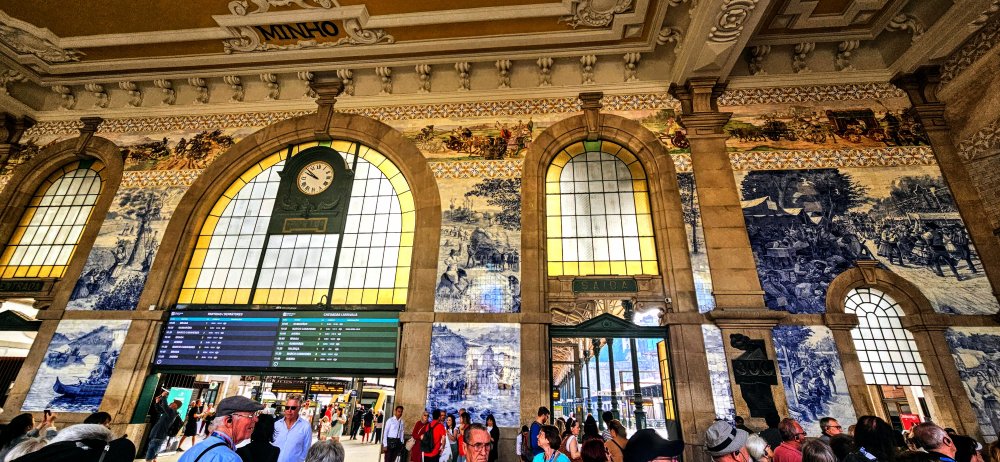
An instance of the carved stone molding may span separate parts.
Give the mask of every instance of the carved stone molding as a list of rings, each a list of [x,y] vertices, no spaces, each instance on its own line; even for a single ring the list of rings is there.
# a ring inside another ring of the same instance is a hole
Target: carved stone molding
[[[360,18],[367,19],[367,10],[363,8],[353,13],[362,17],[348,17],[344,19],[342,30],[346,36],[334,41],[320,41],[313,39],[303,39],[292,43],[280,45],[266,42],[252,26],[267,26],[271,22],[270,17],[281,12],[267,14],[272,6],[286,6],[292,4],[304,9],[338,9],[342,7],[334,0],[249,0],[257,7],[252,11],[248,9],[249,3],[245,0],[235,0],[229,4],[231,16],[215,16],[216,21],[233,37],[223,40],[224,52],[229,53],[240,53],[328,48],[346,46],[372,45],[382,43],[395,43],[395,38],[382,29],[365,29]],[[333,24],[327,28],[325,24],[314,26],[321,29],[321,35],[325,37],[337,36],[339,32]],[[247,23],[245,19],[231,21],[232,16],[243,18],[259,17],[259,23]]]
[[[919,19],[913,15],[904,13],[900,13],[891,19],[886,26],[886,30],[891,31],[902,31],[909,32],[913,41],[916,41],[925,31],[925,27]]]
[[[188,79],[188,84],[194,88],[196,92],[195,104],[207,104],[210,99],[210,93],[206,79],[194,77]]]
[[[312,84],[315,77],[314,73],[307,71],[301,71],[297,73],[298,79],[306,83],[307,89],[303,96],[305,98],[310,99],[318,97],[315,91],[312,87]]]
[[[455,69],[458,76],[459,84],[458,91],[466,91],[470,90],[471,84],[470,74],[471,68],[471,64],[466,61],[464,62],[459,62],[455,64]]]
[[[431,90],[431,73],[432,69],[430,65],[426,64],[419,64],[414,67],[418,78],[418,82],[417,93],[429,93]]]
[[[353,70],[349,69],[338,69],[337,72],[337,77],[343,82],[344,86],[344,94],[348,96],[353,96],[355,91],[354,76]],[[390,82],[390,92],[391,90],[391,80]]]
[[[587,126],[587,139],[592,141],[600,139],[600,111],[603,106],[601,102],[603,96],[603,92],[586,92],[578,94],[581,102],[581,108],[583,109]]]
[[[57,37],[46,29],[40,29],[30,24],[12,17],[0,11],[0,42],[20,54],[32,55],[50,64],[55,63],[78,62],[84,54],[78,50],[62,48],[55,44]]]
[[[293,4],[303,9],[316,8],[330,9],[336,7],[340,7],[339,1],[335,0],[251,0],[256,9],[249,10],[249,2],[246,0],[233,0],[228,4],[228,8],[231,14],[238,16],[246,16],[267,13],[271,7],[283,7]]]
[[[495,61],[495,68],[497,69],[498,77],[498,88],[504,89],[506,88],[510,88],[511,83],[510,76],[510,71],[512,64],[510,60],[504,59]]]
[[[87,83],[84,88],[89,92],[92,93],[96,100],[93,106],[95,108],[107,108],[110,102],[110,98],[103,85],[94,83]]]
[[[135,82],[129,81],[121,81],[119,84],[119,88],[128,94],[129,98],[127,105],[131,107],[141,107],[143,98],[143,94],[139,86]]]
[[[163,93],[162,104],[167,105],[173,105],[176,101],[176,94],[174,89],[170,80],[162,79],[158,79],[153,82],[156,87],[161,89],[162,93]]]
[[[835,59],[835,69],[838,71],[853,71],[855,69],[850,60],[853,52],[859,48],[860,42],[857,40],[849,40],[838,43],[838,50]]]
[[[549,57],[542,57],[537,59],[536,63],[538,68],[539,76],[539,87],[547,87],[552,85],[551,78],[552,66],[554,62],[553,58]]]
[[[763,65],[763,61],[771,53],[771,46],[769,45],[750,46],[748,59],[749,63],[749,74],[758,76],[767,75],[767,73]]]
[[[815,49],[815,43],[811,42],[799,43],[794,47],[792,68],[795,73],[806,73],[811,72],[808,66],[807,60]]]
[[[245,96],[245,91],[240,77],[235,75],[230,75],[223,78],[224,82],[229,85],[232,91],[232,95],[230,99],[231,102],[238,103],[243,101]]]
[[[675,45],[679,46],[682,39],[682,33],[681,29],[674,27],[666,26],[661,28],[657,36],[657,44],[662,46],[668,43],[675,43]]]
[[[949,57],[943,65],[941,78],[942,84],[946,85],[976,62],[982,58],[1000,43],[1000,15],[994,15],[986,24]]]
[[[710,29],[709,36],[709,40],[715,42],[732,42],[737,40],[742,33],[744,24],[756,7],[758,0],[724,0],[722,7],[722,11],[718,14],[715,25]]]
[[[575,29],[580,26],[593,27],[605,27],[611,25],[616,15],[630,11],[634,5],[634,0],[615,0],[612,5],[606,5],[607,2],[603,2],[598,0],[580,0],[574,4],[573,14],[560,19],[560,22],[565,22]]]
[[[625,54],[623,58],[625,63],[624,76],[624,82],[634,82],[638,81],[638,69],[641,59],[641,54],[637,52],[630,52]]]
[[[1000,118],[992,122],[967,138],[958,143],[959,155],[965,160],[973,160],[990,155],[996,154],[1000,149]]]
[[[380,94],[385,95],[391,94],[393,90],[392,73],[391,68],[384,66],[380,66],[375,68],[375,73],[379,78],[381,82],[381,87]]]
[[[594,69],[597,59],[597,55],[585,55],[580,59],[581,67],[581,83],[585,85],[590,85],[595,83],[594,76]]]
[[[70,87],[62,85],[56,85],[52,87],[52,90],[60,96],[61,100],[60,107],[65,110],[73,109],[76,103],[76,99],[75,95]]]
[[[14,83],[26,81],[26,77],[25,75],[15,70],[8,69],[0,73],[0,94],[9,95],[10,86]]]
[[[261,73],[260,78],[261,82],[264,83],[268,90],[268,95],[264,98],[267,100],[275,100],[279,99],[280,93],[280,84],[276,75],[272,73]]]

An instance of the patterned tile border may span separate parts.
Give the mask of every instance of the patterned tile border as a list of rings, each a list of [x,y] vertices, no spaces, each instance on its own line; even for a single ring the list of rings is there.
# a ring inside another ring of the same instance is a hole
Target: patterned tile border
[[[941,87],[945,86],[1000,43],[1000,15],[994,15],[983,27],[964,43],[947,60],[942,66],[941,73]]]
[[[958,146],[960,155],[965,161],[974,160],[982,156],[988,155],[993,153],[1000,149],[1000,119],[998,119],[978,131],[966,139],[960,142]]]
[[[471,161],[428,162],[435,177],[439,179],[484,178],[521,178],[523,159],[509,159],[505,160]]]
[[[158,170],[136,171],[128,171],[124,172],[120,188],[168,187],[173,186],[189,187],[200,175],[203,171],[198,169],[192,170]]]
[[[580,112],[580,101],[575,97],[548,98],[493,101],[342,108],[342,112],[362,115],[384,121],[460,117],[530,116],[534,114],[558,114]],[[888,83],[866,83],[862,84],[826,85],[728,90],[719,101],[722,106],[741,106],[763,104],[861,100],[898,97],[904,97],[903,93]],[[108,118],[101,124],[100,131],[108,133],[153,132],[215,128],[262,127],[313,111],[288,111],[158,117]],[[652,110],[673,107],[677,102],[665,92],[622,95],[606,95],[602,101],[606,111]],[[79,121],[41,122],[27,132],[27,136],[74,134],[81,125]]]

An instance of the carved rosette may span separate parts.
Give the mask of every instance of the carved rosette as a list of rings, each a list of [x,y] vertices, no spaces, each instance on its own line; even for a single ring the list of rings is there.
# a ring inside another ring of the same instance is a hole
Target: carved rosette
[[[616,15],[630,11],[634,5],[634,0],[616,0],[613,5],[607,6],[599,0],[580,0],[575,7],[573,15],[567,16],[560,18],[560,22],[565,22],[575,29],[580,26],[593,27],[605,27],[610,25],[613,21]]]
[[[709,34],[709,40],[716,42],[729,42],[737,40],[742,33],[744,24],[756,7],[758,0],[725,0],[716,21],[717,25],[712,27]]]

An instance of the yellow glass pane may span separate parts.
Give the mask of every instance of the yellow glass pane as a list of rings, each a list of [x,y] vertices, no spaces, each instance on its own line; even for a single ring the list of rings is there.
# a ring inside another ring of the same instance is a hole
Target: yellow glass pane
[[[12,245],[7,247],[0,258],[0,264],[4,265],[8,265],[16,247]]]
[[[298,304],[298,297],[300,290],[298,289],[285,289],[282,299],[280,303],[283,304]]]
[[[546,220],[546,233],[549,238],[561,238],[561,220],[559,216],[555,216],[549,215]],[[551,246],[550,249],[551,252]]]
[[[49,276],[55,278],[59,278],[64,277],[67,266],[63,265],[61,266],[54,266]]]
[[[564,167],[567,162],[571,159],[570,155],[564,151],[562,151],[555,157],[551,163],[551,165],[559,167]]]
[[[570,158],[577,156],[585,152],[585,147],[582,142],[578,142],[565,148],[564,151],[566,153],[570,156]]]
[[[653,232],[651,220],[651,216],[648,214],[641,214],[635,216],[637,223],[637,228],[639,236],[652,236]]]
[[[15,267],[15,271],[13,277],[19,277],[17,278],[26,277],[29,267],[25,266],[17,266],[19,267]]]
[[[3,274],[3,278],[9,278],[13,277],[16,269],[16,267],[8,267],[4,269]]]
[[[28,208],[25,212],[18,226],[28,226],[31,222],[33,217],[37,210],[37,208]]]
[[[208,293],[208,289],[196,289],[192,298],[192,303],[197,304],[204,304]]]
[[[367,288],[362,290],[362,304],[373,304],[377,302],[378,289]]]
[[[189,269],[182,285],[182,287],[188,288],[192,288],[196,287],[201,271],[198,267]]]
[[[410,267],[397,267],[395,276],[394,287],[399,288],[404,288],[408,286],[410,271]]]
[[[561,216],[561,211],[560,196],[554,195],[546,195],[546,216]]]
[[[548,262],[548,276],[559,276],[563,275],[562,264],[558,262]]]
[[[239,192],[246,184],[244,181],[238,179],[238,180],[233,182],[230,186],[223,194],[222,198],[234,198]],[[225,207],[223,205],[223,210]],[[215,205],[218,207],[218,204]],[[221,211],[218,213],[221,214]]]
[[[393,294],[393,304],[405,304],[407,300],[407,289],[394,289]]]
[[[635,205],[635,210],[637,214],[648,214],[650,210],[649,209],[649,205],[648,198],[645,194],[638,193],[634,194],[633,193]]]
[[[624,275],[628,274],[626,262],[622,261],[614,261],[610,263],[610,274],[615,275]]]
[[[363,294],[361,289],[352,289],[348,292],[346,304],[350,304],[354,305],[362,303],[362,296]]]
[[[656,255],[654,239],[651,237],[640,237],[639,239],[640,253],[642,260],[652,260],[656,258]]]
[[[243,182],[247,183],[251,182],[256,176],[263,172],[262,168],[259,164],[255,164],[242,174],[239,179]]]
[[[355,143],[348,141],[339,140],[330,142],[329,147],[337,151],[354,155],[355,149]]]
[[[397,175],[389,179],[390,183],[393,187],[397,195],[409,190],[407,182],[403,175]]]
[[[225,197],[221,197],[217,202],[210,212],[210,216],[222,216],[222,215],[226,208],[230,203],[230,199]]]
[[[610,262],[603,261],[601,262],[594,262],[594,274],[606,275],[611,273]]]
[[[41,270],[41,266],[37,265],[31,265],[26,267],[27,270],[25,274],[25,277],[39,277],[39,271]]]
[[[200,234],[210,236],[215,233],[215,229],[218,223],[219,218],[216,216],[208,216],[205,221]]]
[[[563,261],[562,242],[561,238],[555,237],[557,238],[547,238],[547,252],[549,261]]]
[[[563,168],[558,166],[553,165],[548,169],[546,177],[546,183],[554,183],[558,184]]]
[[[388,178],[392,179],[395,175],[400,174],[400,170],[396,166],[390,162],[383,162],[377,166],[382,173]]]
[[[580,275],[580,270],[578,262],[563,262],[563,274],[568,275]]]
[[[222,292],[219,303],[224,304],[234,304],[236,299],[237,291],[233,289],[226,289],[220,291]]]
[[[394,290],[392,289],[379,289],[376,303],[381,304],[391,304],[392,302]]]
[[[267,304],[282,304],[283,297],[285,290],[283,289],[269,289],[267,296]]]
[[[626,149],[622,149],[617,153],[617,157],[623,161],[627,165],[637,161],[636,156]]]
[[[204,265],[204,261],[206,256],[207,250],[205,249],[196,249],[193,253],[190,268],[202,268]]]
[[[333,290],[330,303],[333,304],[346,304],[347,298],[347,289],[337,289]]]
[[[178,303],[184,304],[191,303],[192,297],[194,290],[192,289],[182,289],[178,298]]]
[[[363,148],[361,152],[361,157],[377,167],[387,159],[380,153],[374,150],[370,149]]]
[[[557,182],[546,182],[545,185],[546,191],[544,192],[548,195],[554,195],[560,193],[560,184]]]
[[[28,202],[28,207],[35,207],[39,205],[43,196],[41,195],[36,195]]]
[[[414,210],[414,203],[412,194],[411,190],[398,194],[400,205],[400,209],[402,213],[410,212]]]
[[[297,154],[305,150],[313,147],[318,146],[318,142],[312,141],[314,142],[308,142],[297,145],[293,147],[292,151],[293,155]]]
[[[626,270],[626,274],[631,275],[642,274],[642,265],[640,261],[625,261]]]
[[[579,262],[579,275],[590,275],[595,273],[594,262]]]
[[[636,162],[628,165],[628,168],[632,174],[632,179],[645,179],[646,177],[645,173],[640,163]]]
[[[651,275],[658,275],[658,266],[656,261],[643,261],[642,263],[643,269],[642,274]]]
[[[413,231],[415,227],[415,212],[407,212],[402,214],[401,219],[401,231]]]
[[[604,140],[601,144],[601,151],[608,154],[615,155],[623,148],[616,143],[610,141]]]
[[[648,191],[648,187],[646,181],[642,179],[638,180],[633,180],[632,183],[633,191],[640,192],[644,192]]]
[[[251,291],[251,289],[236,289],[236,295],[234,301],[235,304],[245,304],[249,303],[249,299]]]
[[[403,232],[400,236],[400,246],[405,247],[412,247],[414,238],[414,232]]]
[[[196,248],[207,249],[209,246],[211,242],[212,236],[199,236],[196,243]]]
[[[402,267],[410,267],[411,264],[412,248],[401,248],[399,254],[398,265]]]

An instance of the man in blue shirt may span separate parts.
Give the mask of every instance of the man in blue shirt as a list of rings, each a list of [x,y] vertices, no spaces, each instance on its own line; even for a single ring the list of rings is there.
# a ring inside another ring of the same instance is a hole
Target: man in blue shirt
[[[221,400],[216,408],[216,416],[208,426],[212,432],[209,437],[193,446],[183,454],[177,462],[243,462],[235,450],[235,446],[249,438],[257,421],[262,405],[248,398],[240,396],[233,396]]]
[[[532,423],[529,432],[529,437],[531,457],[534,458],[534,456],[543,452],[542,448],[538,446],[537,438],[542,426],[546,425],[550,415],[548,408],[543,406],[538,409],[536,421]]]
[[[272,444],[280,449],[278,462],[303,462],[312,443],[312,428],[309,421],[299,416],[301,397],[293,394],[286,399],[284,410],[284,418],[275,422],[275,432]]]

